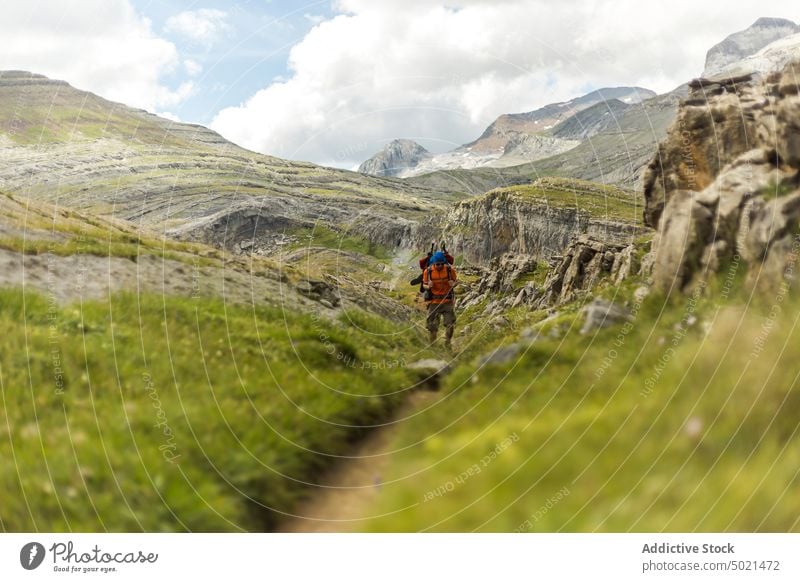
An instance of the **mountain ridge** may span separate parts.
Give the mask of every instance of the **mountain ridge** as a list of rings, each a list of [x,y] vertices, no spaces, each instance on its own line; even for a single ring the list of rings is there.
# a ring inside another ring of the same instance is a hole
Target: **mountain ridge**
[[[800,26],[788,19],[763,17],[758,19],[747,28],[733,33],[714,46],[708,51],[702,76],[707,77],[717,75],[736,63],[756,53],[773,42],[791,35],[800,32]]]
[[[597,89],[568,101],[552,103],[531,111],[501,115],[490,124],[477,139],[442,154],[434,154],[418,160],[401,160],[397,165],[399,170],[395,175],[406,178],[438,170],[447,169],[485,167],[502,167],[544,158],[564,152],[578,145],[577,141],[551,135],[547,133],[560,123],[583,110],[611,100],[622,102],[631,105],[656,95],[652,91],[639,87],[626,87],[622,86]],[[381,175],[384,165],[382,152],[378,152],[359,166],[359,172]],[[526,142],[536,147],[518,147]]]

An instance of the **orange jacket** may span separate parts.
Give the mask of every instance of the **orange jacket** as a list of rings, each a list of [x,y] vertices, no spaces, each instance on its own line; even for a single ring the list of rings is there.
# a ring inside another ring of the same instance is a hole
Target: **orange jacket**
[[[428,302],[435,304],[452,303],[454,294],[450,282],[451,280],[454,284],[457,280],[457,273],[455,268],[449,265],[429,265],[423,272],[423,285],[430,286],[432,297]]]

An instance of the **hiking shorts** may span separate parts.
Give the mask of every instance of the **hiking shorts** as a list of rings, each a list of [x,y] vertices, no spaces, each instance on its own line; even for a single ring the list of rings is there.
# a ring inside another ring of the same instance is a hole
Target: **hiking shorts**
[[[439,326],[439,316],[443,319],[446,328],[451,328],[455,326],[456,321],[456,317],[453,303],[441,303],[439,304],[429,303],[427,307],[428,312],[426,321],[428,330],[432,332],[437,331]]]

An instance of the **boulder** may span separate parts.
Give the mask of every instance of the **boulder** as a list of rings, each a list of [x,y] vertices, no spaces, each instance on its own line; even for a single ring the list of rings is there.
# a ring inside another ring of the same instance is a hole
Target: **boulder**
[[[690,289],[695,282],[723,269],[734,259],[740,257],[746,262],[750,281],[772,285],[779,279],[784,279],[796,253],[795,235],[800,221],[800,98],[798,91],[800,64],[790,64],[781,72],[765,77],[746,76],[693,81],[689,96],[681,105],[677,120],[646,171],[644,221],[657,229],[652,251],[642,265],[643,274],[651,275],[654,287],[663,291]]]
[[[480,357],[478,362],[479,366],[490,365],[496,365],[509,363],[517,359],[521,352],[525,349],[525,345],[518,343],[514,343],[509,345],[496,348],[496,349],[491,352]]]
[[[341,301],[337,288],[324,281],[308,279],[298,283],[296,288],[299,293],[313,300],[321,303],[325,301],[325,306],[336,307],[340,305]]]
[[[591,303],[583,308],[584,323],[580,331],[582,335],[598,329],[607,327],[628,321],[632,319],[630,312],[626,309],[614,303],[601,298],[595,298]]]
[[[555,305],[574,300],[582,293],[590,289],[601,279],[613,273],[615,265],[619,264],[616,274],[616,279],[621,282],[631,271],[630,266],[623,271],[622,266],[624,259],[620,256],[630,246],[628,262],[632,261],[633,251],[632,245],[628,245],[605,242],[586,235],[581,235],[573,240],[553,267],[545,281],[542,292],[533,303],[537,307]]]

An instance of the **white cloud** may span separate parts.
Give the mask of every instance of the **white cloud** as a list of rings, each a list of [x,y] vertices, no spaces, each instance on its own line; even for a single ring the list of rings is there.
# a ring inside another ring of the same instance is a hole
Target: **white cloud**
[[[196,76],[202,72],[203,68],[201,64],[196,61],[192,59],[186,59],[183,63],[184,68],[187,74],[191,77]]]
[[[184,11],[170,17],[167,21],[165,27],[165,32],[175,34],[184,39],[194,43],[210,46],[220,40],[232,28],[227,21],[228,15],[225,11],[214,9],[201,9],[197,10]]]
[[[276,80],[239,106],[222,110],[212,124],[213,128],[246,147],[279,156],[317,161],[336,160],[345,167],[372,154],[388,139],[399,137],[426,138],[443,150],[474,139],[498,114],[530,110],[547,103],[572,98],[593,88],[618,85],[639,85],[664,92],[700,73],[707,49],[730,33],[750,25],[759,15],[796,16],[795,0],[727,3],[705,3],[689,0],[642,4],[639,0],[583,0],[555,3],[545,0],[449,0],[446,5],[424,0],[340,0],[336,5],[338,15],[317,25],[289,52],[289,79]]]
[[[320,14],[316,14],[304,13],[304,18],[313,24],[319,24],[325,20],[325,16]]]
[[[180,63],[177,49],[173,44],[156,36],[152,31],[149,20],[136,13],[127,0],[76,0],[69,2],[58,0],[40,0],[36,2],[13,2],[4,4],[0,28],[1,47],[0,52],[0,69],[22,69],[69,81],[74,86],[97,93],[109,99],[154,111],[162,107],[172,107],[182,102],[193,90],[192,85],[185,83],[175,90],[163,83],[163,77],[174,72]]]

